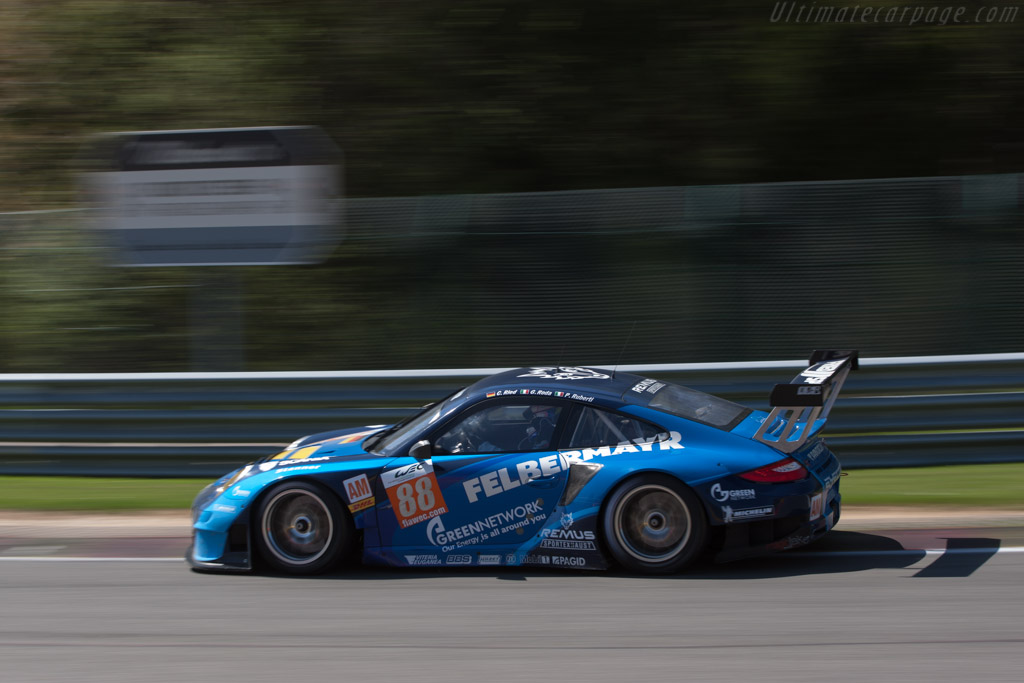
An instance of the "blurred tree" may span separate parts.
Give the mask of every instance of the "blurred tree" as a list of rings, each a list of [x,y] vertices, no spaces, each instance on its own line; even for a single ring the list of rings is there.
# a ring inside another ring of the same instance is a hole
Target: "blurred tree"
[[[934,26],[772,23],[771,6],[750,0],[730,0],[703,5],[655,0],[456,0],[341,3],[327,0],[232,2],[189,0],[11,0],[4,11],[3,119],[8,148],[5,165],[17,164],[21,187],[47,186],[56,199],[69,187],[68,161],[88,133],[115,130],[300,123],[323,125],[346,150],[351,194],[369,196],[953,174],[1016,171],[1018,154],[1024,147],[1024,126],[1014,123],[1024,83],[1024,58],[1016,48],[1024,31],[1024,18],[1014,23]]]
[[[346,152],[347,194],[363,197],[1009,172],[1017,172],[1024,136],[1019,114],[1024,96],[1024,17],[1012,23],[935,26],[771,22],[772,3],[736,0],[697,4],[665,0],[352,0],[5,0],[0,10],[0,208],[7,211],[75,206],[74,159],[88,135],[106,131],[315,123],[327,129]],[[0,234],[4,368],[179,369],[187,357],[188,291],[197,281],[185,271],[111,271],[75,219],[41,219]],[[441,272],[454,258],[494,258],[495,250],[515,254],[524,246],[506,239],[481,251],[452,239],[383,259],[368,243],[348,242],[330,262],[311,269],[254,269],[245,275],[250,327],[271,318],[275,326],[250,337],[249,363],[258,367],[448,363],[450,350],[403,339],[395,317],[459,295],[465,280]],[[394,349],[374,349],[369,358],[342,326],[318,327],[324,318],[385,330],[395,324]],[[578,277],[619,268],[620,248],[600,242],[576,250]],[[710,356],[736,351],[708,340],[700,351]],[[291,331],[312,326],[318,334],[298,339]],[[442,322],[420,320],[426,335]],[[476,310],[477,320],[491,320],[494,311]]]

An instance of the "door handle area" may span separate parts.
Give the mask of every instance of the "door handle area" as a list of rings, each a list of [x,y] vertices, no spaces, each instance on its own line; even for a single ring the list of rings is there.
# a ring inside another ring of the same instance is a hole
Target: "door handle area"
[[[534,478],[529,479],[526,484],[538,488],[551,488],[557,485],[559,478],[553,475],[553,476]]]

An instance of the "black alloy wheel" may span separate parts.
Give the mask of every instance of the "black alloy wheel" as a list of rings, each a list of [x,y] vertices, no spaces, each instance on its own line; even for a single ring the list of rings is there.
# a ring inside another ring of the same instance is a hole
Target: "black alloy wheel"
[[[675,478],[665,475],[650,473],[631,478],[617,487],[609,497],[602,514],[602,526],[603,538],[609,551],[616,561],[629,571],[647,574],[665,574],[679,571],[688,565],[702,552],[708,536],[707,521],[702,504],[694,493]]]
[[[305,575],[320,573],[334,566],[341,558],[349,553],[355,535],[351,517],[334,494],[317,484],[302,480],[283,482],[269,490],[259,503],[254,520],[257,526],[253,533],[262,560],[273,569],[284,573]]]

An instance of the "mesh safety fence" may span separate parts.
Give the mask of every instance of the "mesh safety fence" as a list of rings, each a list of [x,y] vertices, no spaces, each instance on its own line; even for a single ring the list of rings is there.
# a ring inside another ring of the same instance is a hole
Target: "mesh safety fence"
[[[872,356],[1019,351],[1024,340],[1024,232],[1021,228],[1022,174],[1005,175],[630,189],[504,195],[473,195],[349,200],[346,240],[382,258],[407,264],[410,274],[408,304],[398,310],[409,331],[422,339],[408,366],[510,365],[534,362],[636,363],[795,358],[815,347],[857,347]],[[380,343],[367,331],[366,344]]]
[[[462,195],[348,199],[345,208],[344,239],[327,261],[318,265],[210,270],[182,268],[155,272],[115,268],[96,241],[84,238],[73,213],[9,215],[0,220],[0,305],[0,353],[6,370],[359,369],[508,366],[539,363],[599,365],[797,358],[818,347],[859,348],[865,356],[1010,352],[1024,350],[1024,231],[1021,227],[1024,174],[977,176],[600,190],[523,194]],[[195,332],[203,319],[216,319],[232,329]],[[230,297],[193,296],[204,289],[237,292]]]

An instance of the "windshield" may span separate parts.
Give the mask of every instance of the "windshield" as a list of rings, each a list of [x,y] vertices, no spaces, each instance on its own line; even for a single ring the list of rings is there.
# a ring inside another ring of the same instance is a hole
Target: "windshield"
[[[364,444],[365,449],[376,454],[386,454],[396,445],[401,443],[408,437],[419,433],[425,428],[451,412],[457,399],[463,395],[465,388],[457,391],[439,402],[427,405],[423,410],[408,417],[389,428],[370,437]]]
[[[642,393],[638,393],[633,390],[627,391],[623,398],[629,402],[643,405],[646,397],[651,396],[646,405],[650,408],[725,430],[730,430],[738,424],[752,411],[746,407],[690,388],[662,381],[644,380]],[[654,389],[653,396],[649,390]]]

